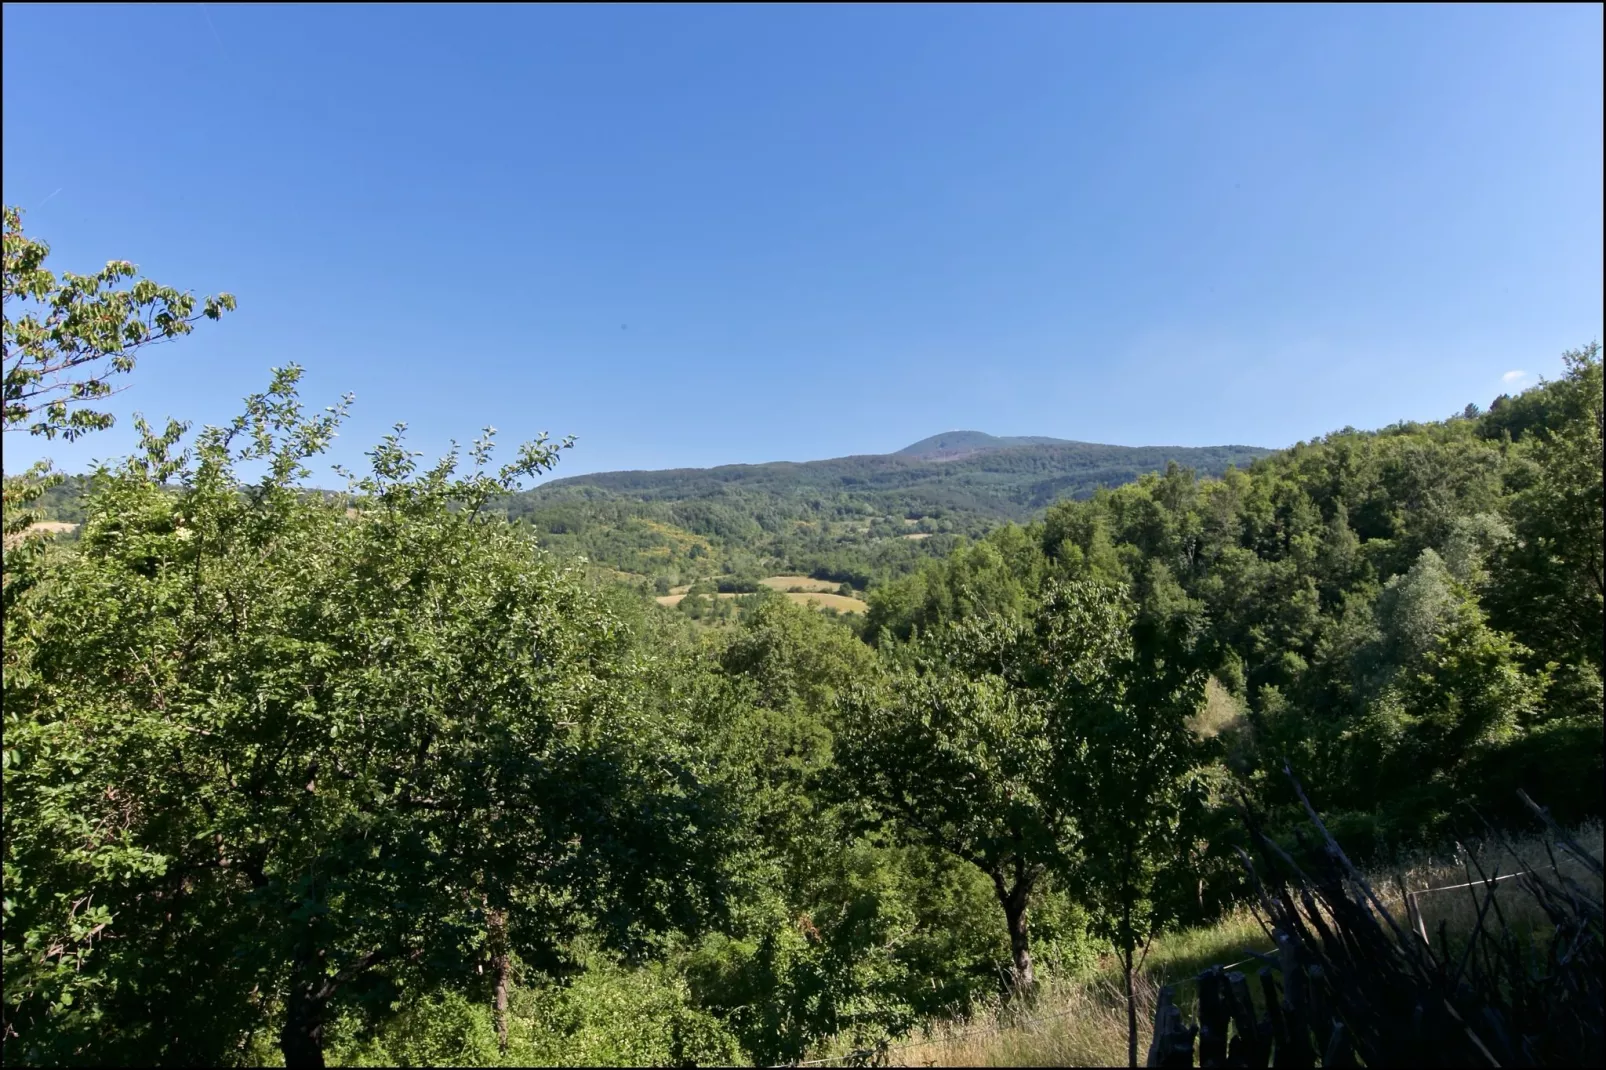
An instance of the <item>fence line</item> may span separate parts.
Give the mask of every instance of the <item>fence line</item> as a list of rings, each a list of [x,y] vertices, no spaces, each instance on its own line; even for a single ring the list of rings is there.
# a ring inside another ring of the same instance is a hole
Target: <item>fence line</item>
[[[886,1051],[901,1051],[919,1047],[950,1043],[978,1036],[1001,1033],[1007,1029],[1019,1028],[1064,1017],[1079,1012],[1080,1008],[1009,1023],[1007,1026],[996,1025],[967,1030],[951,1036],[887,1045]],[[1495,877],[1447,886],[1437,886],[1406,892],[1403,897],[1394,894],[1380,897],[1384,902],[1396,902],[1435,892],[1456,890],[1486,885],[1523,876],[1523,870]],[[870,1054],[870,1049],[857,1049],[840,1055],[793,1063],[772,1064],[772,1070],[784,1067],[810,1067],[821,1066]],[[1267,961],[1278,950],[1274,947],[1265,953],[1246,949],[1247,957],[1220,968],[1225,972],[1254,961]],[[1167,983],[1173,988],[1198,981],[1195,975]],[[1557,864],[1530,868],[1560,872]]]
[[[1001,1033],[1007,1029],[1019,1028],[1068,1016],[1080,1012],[1081,1007],[1012,1022],[1005,1025],[996,1025],[976,1028],[940,1038],[904,1042],[887,1046],[887,1051],[900,1051],[918,1047],[945,1044],[978,1036]],[[800,1062],[783,1064],[772,1064],[772,1069],[783,1067],[804,1067],[821,1066],[863,1054],[863,1049],[845,1054]],[[1248,957],[1224,967],[1228,971],[1262,956],[1252,953]],[[1169,983],[1173,986],[1195,982],[1197,977],[1187,977]]]

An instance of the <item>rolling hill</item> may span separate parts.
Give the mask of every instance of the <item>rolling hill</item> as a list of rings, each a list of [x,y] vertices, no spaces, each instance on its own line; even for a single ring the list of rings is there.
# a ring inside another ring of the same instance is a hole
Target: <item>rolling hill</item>
[[[1125,447],[1038,437],[997,437],[974,431],[955,431],[926,438],[892,454],[852,456],[818,461],[728,465],[702,469],[639,470],[598,473],[553,480],[527,494],[534,502],[598,496],[667,502],[725,498],[742,493],[798,499],[833,499],[846,495],[888,515],[941,516],[950,512],[975,513],[1000,519],[1024,519],[1062,497],[1089,497],[1099,486],[1117,486],[1150,471],[1162,471],[1170,461],[1214,476],[1232,465],[1243,467],[1270,450],[1242,445],[1203,447]]]
[[[1250,446],[1182,447],[1126,447],[1039,437],[1000,437],[974,431],[953,431],[925,438],[892,454],[851,456],[818,461],[731,465],[710,468],[603,472],[553,480],[500,503],[508,515],[534,527],[545,547],[567,556],[581,556],[618,578],[661,585],[725,576],[756,580],[772,574],[797,574],[863,589],[918,568],[922,561],[948,554],[962,537],[976,537],[1006,521],[1028,521],[1061,497],[1088,497],[1099,488],[1125,484],[1174,461],[1205,475],[1218,475],[1231,465],[1242,467],[1271,451]],[[82,522],[84,479],[77,476],[46,494],[39,509],[48,520]]]
[[[546,547],[649,580],[666,592],[669,584],[719,576],[757,578],[774,572],[794,573],[862,589],[919,568],[922,561],[948,554],[963,537],[976,537],[1006,521],[1028,521],[1061,497],[1089,497],[1099,488],[1121,485],[1175,462],[1210,476],[1248,463],[1272,451],[1249,446],[1187,447],[1125,447],[1038,437],[997,437],[972,430],[933,435],[891,454],[852,456],[818,461],[728,465],[711,468],[605,472],[558,479],[508,499],[506,513],[534,526]]]

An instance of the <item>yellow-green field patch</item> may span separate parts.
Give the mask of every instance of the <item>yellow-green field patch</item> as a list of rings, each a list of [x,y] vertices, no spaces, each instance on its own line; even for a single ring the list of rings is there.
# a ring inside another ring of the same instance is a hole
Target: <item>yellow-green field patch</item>
[[[77,529],[79,525],[75,523],[52,521],[35,521],[25,530],[6,537],[5,546],[8,550],[20,544],[26,538],[36,538],[42,535],[53,535],[71,532]]]
[[[865,613],[868,608],[867,604],[859,599],[833,594],[815,592],[817,593],[788,593],[785,597],[794,602],[807,605],[815,605],[821,608],[833,608],[840,612],[853,613]]]
[[[867,603],[858,599],[820,591],[812,592],[786,592],[785,597],[794,603],[813,606],[817,608],[831,608],[844,613],[865,613],[868,608]],[[686,592],[668,594],[655,597],[656,603],[666,607],[676,607],[686,596]],[[725,599],[741,597],[735,593],[721,593],[716,596]]]
[[[655,597],[656,603],[669,607],[674,607],[688,595],[684,589],[678,592]],[[735,598],[740,595],[733,593],[720,593],[713,596],[720,598]]]
[[[786,592],[796,589],[809,592],[836,592],[840,584],[799,575],[779,575],[765,578],[759,581],[763,585],[779,591]]]
[[[642,526],[671,543],[678,549],[684,552],[695,546],[701,547],[705,552],[713,549],[707,538],[672,525],[653,520],[643,518],[638,521]]]

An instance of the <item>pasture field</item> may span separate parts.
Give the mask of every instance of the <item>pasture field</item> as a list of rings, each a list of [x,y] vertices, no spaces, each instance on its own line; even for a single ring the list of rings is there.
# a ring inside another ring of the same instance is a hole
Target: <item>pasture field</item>
[[[10,549],[20,544],[23,540],[44,535],[55,535],[73,532],[80,526],[76,523],[53,521],[35,521],[25,530],[6,537],[5,548]]]
[[[845,613],[865,613],[868,608],[867,603],[855,598],[825,593],[789,593],[785,596],[795,603],[816,605],[822,608],[832,608]]]
[[[672,608],[680,603],[688,595],[684,589],[670,594],[654,597],[657,604]],[[719,593],[711,596],[723,599],[732,599],[740,596],[736,593]]]
[[[796,589],[808,592],[820,592],[835,593],[840,584],[799,575],[779,575],[765,578],[759,581],[763,585],[782,592],[788,592]]]
[[[847,597],[834,593],[838,586],[803,577],[787,576],[768,577],[761,582],[767,587],[782,592],[789,601],[805,605],[813,605],[817,608],[830,608],[843,613],[865,613],[868,608],[867,603],[857,598]],[[671,593],[654,597],[658,605],[674,608],[687,596],[687,587],[672,588]],[[802,580],[817,586],[806,592],[788,591],[789,587],[802,585],[797,580]],[[724,599],[741,597],[734,593],[723,593],[715,596]]]

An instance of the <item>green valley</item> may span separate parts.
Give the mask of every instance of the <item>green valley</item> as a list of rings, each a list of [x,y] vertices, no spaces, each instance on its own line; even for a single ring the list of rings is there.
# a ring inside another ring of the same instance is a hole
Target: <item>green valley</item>
[[[1100,488],[1116,487],[1175,463],[1212,477],[1270,453],[1255,447],[1123,447],[1040,438],[997,438],[977,432],[949,432],[914,444],[893,454],[701,469],[612,472],[556,479],[501,504],[509,516],[533,526],[545,546],[634,576],[663,588],[725,575],[749,583],[772,573],[797,572],[863,590],[904,574],[1005,522],[1031,520],[1057,500],[1087,498]]]

